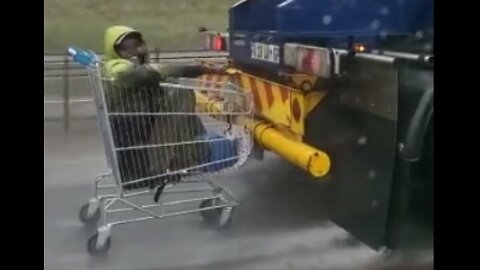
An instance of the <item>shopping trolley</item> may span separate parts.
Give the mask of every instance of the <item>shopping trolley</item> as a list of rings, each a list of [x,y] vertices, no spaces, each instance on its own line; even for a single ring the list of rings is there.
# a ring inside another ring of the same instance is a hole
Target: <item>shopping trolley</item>
[[[94,183],[94,196],[80,209],[79,218],[84,224],[97,226],[96,233],[87,241],[87,251],[93,255],[103,255],[109,250],[111,243],[111,228],[117,225],[189,214],[200,213],[206,223],[221,230],[231,224],[233,210],[238,204],[238,199],[232,191],[209,180],[210,175],[223,172],[240,167],[247,161],[253,146],[253,139],[243,120],[252,116],[253,107],[250,96],[231,83],[208,82],[184,78],[141,83],[126,83],[103,76],[103,63],[95,53],[75,48],[68,49],[75,61],[86,67],[96,106],[99,128],[104,145],[109,171],[98,176]],[[216,96],[216,104],[222,108],[218,111],[206,109],[200,100],[208,100],[208,96]]]

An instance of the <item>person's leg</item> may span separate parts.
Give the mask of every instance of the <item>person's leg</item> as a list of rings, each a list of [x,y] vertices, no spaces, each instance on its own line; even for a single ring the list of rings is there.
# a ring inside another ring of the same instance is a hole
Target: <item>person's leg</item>
[[[148,165],[148,159],[144,158],[143,150],[135,149],[124,150],[119,148],[142,146],[142,139],[141,134],[139,131],[139,121],[138,117],[126,116],[117,117],[111,117],[111,122],[113,134],[114,144],[117,149],[116,151],[119,169],[124,187],[126,190],[141,188],[141,184],[136,183],[128,184],[128,183],[148,176],[145,169]]]

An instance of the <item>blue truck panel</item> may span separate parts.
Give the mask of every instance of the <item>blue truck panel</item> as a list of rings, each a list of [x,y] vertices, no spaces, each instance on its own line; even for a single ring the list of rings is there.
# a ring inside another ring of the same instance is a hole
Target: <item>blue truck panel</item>
[[[345,34],[361,33],[368,34],[377,34],[384,32],[395,34],[413,33],[426,27],[433,22],[433,0],[246,0],[238,3],[230,9],[230,29],[235,30],[288,32],[306,32],[311,31],[327,35],[331,32],[339,32]]]
[[[229,18],[230,28],[240,30],[258,31],[261,30],[272,30],[275,28],[276,14],[273,12],[278,4],[284,2],[284,0],[258,0],[254,1],[241,1],[234,5],[229,11]]]
[[[282,47],[285,42],[302,43],[317,46],[341,48],[347,48],[352,37],[355,42],[363,43],[370,49],[377,48],[379,39],[393,36],[400,37],[411,36],[420,31],[424,33],[433,31],[433,0],[246,0],[236,3],[229,11],[230,19],[230,55],[235,61],[268,67],[273,67],[278,65],[259,60],[252,60],[251,42],[258,42],[277,45]],[[281,54],[280,66],[283,61]]]

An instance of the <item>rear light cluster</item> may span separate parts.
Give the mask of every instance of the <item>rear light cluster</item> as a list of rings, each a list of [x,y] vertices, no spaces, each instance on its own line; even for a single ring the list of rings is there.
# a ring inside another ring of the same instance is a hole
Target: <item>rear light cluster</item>
[[[213,49],[216,51],[222,51],[226,49],[225,43],[225,39],[219,35],[215,35],[213,38]]]
[[[208,50],[219,51],[228,51],[228,45],[227,34],[215,32],[211,32],[205,31],[203,34],[205,39],[205,43],[204,48]]]
[[[330,77],[331,66],[330,53],[329,49],[318,47],[308,46],[292,43],[286,43],[284,46],[284,61],[285,65],[295,68],[299,72],[310,74],[326,78]]]

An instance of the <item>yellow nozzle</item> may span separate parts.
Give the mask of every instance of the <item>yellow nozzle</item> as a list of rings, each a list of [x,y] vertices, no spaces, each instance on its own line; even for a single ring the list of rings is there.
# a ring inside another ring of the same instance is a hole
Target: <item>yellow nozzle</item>
[[[313,177],[323,177],[330,171],[330,157],[325,153],[310,146],[303,143],[294,141],[288,138],[271,125],[254,120],[247,125],[253,133],[258,143],[264,148],[272,151],[276,153],[292,163],[309,172]]]

